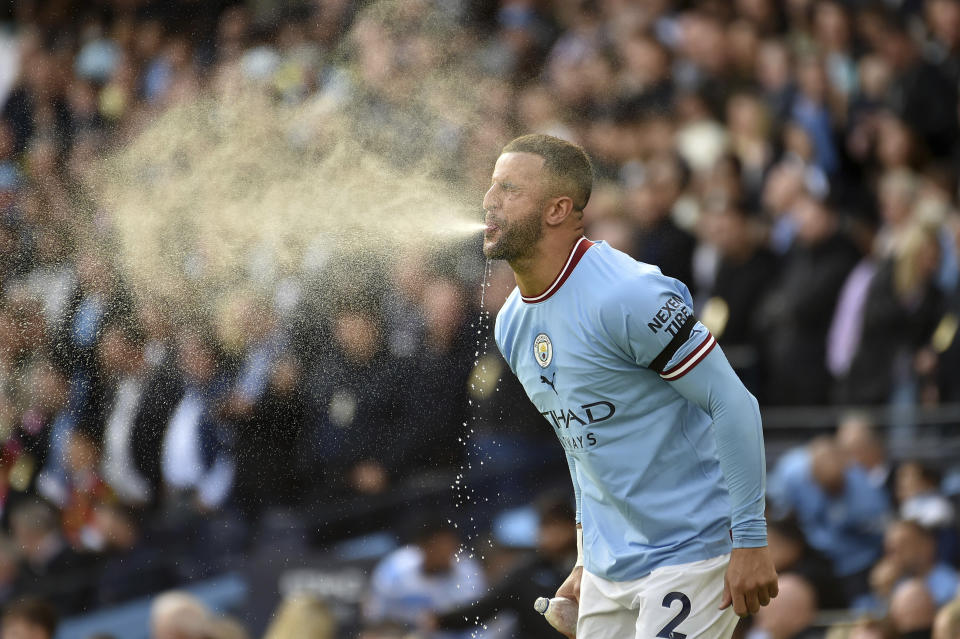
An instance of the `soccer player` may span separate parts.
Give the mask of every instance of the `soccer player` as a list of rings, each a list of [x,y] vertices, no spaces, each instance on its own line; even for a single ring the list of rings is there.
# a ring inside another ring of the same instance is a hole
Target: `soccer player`
[[[609,246],[583,237],[583,212],[592,189],[592,168],[582,148],[548,135],[528,135],[509,142],[498,159],[483,204],[486,214],[483,248],[487,258],[507,260],[518,283],[497,316],[495,337],[502,354],[565,449],[576,496],[580,553],[574,569],[556,594],[579,601],[578,636],[585,639],[728,639],[739,617],[754,613],[777,595],[777,578],[767,546],[764,513],[765,461],[758,405],[733,371],[709,331],[693,317],[691,296],[685,285]]]

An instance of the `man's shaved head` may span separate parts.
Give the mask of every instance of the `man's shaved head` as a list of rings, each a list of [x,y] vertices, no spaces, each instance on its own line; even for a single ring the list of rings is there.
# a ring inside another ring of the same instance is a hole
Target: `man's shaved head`
[[[571,198],[574,210],[581,213],[588,203],[592,189],[593,179],[593,170],[588,156],[580,146],[555,137],[543,134],[531,134],[514,139],[503,148],[501,154],[512,153],[530,153],[544,158],[544,168],[550,175],[554,184],[550,196],[567,196]]]

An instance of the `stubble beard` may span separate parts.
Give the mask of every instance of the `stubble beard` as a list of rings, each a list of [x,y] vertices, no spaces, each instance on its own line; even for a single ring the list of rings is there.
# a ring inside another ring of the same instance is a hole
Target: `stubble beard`
[[[538,208],[536,208],[527,215],[504,227],[499,227],[500,238],[492,246],[484,247],[484,253],[487,258],[493,260],[505,260],[511,263],[520,261],[531,256],[536,245],[543,235],[543,227]]]

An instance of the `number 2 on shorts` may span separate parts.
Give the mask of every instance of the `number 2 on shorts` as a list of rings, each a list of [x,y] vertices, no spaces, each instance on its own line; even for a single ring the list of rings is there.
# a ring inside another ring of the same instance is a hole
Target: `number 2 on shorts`
[[[656,637],[662,639],[686,639],[686,634],[673,630],[689,616],[691,609],[691,603],[689,599],[685,594],[678,592],[670,592],[663,599],[662,606],[669,609],[675,601],[681,601],[681,609],[677,615],[660,630]]]

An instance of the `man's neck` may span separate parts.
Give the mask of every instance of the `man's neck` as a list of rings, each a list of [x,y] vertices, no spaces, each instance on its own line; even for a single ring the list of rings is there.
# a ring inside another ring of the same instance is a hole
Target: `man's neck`
[[[510,262],[520,293],[525,297],[534,297],[544,292],[553,282],[564,266],[575,244],[582,236],[582,232],[578,232],[574,235],[551,238],[543,237],[530,255]]]

